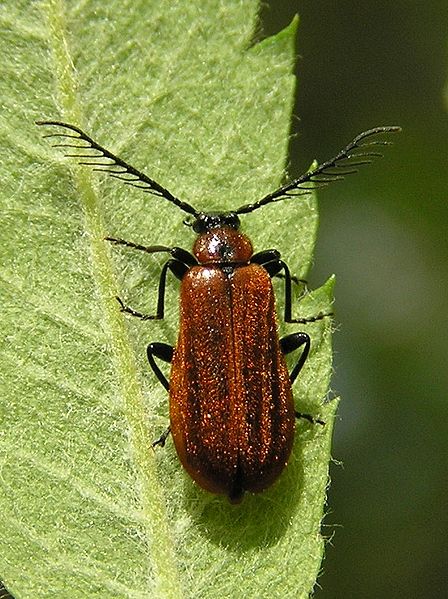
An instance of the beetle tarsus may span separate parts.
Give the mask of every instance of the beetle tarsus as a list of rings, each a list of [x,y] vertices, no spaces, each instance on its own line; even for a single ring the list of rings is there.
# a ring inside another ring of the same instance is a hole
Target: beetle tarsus
[[[153,448],[157,446],[164,447],[166,443],[167,438],[171,432],[171,428],[169,426],[162,434],[159,438],[152,443]]]
[[[120,305],[120,311],[124,313],[126,313],[134,317],[136,317],[142,320],[156,320],[160,318],[158,315],[150,315],[144,314],[135,310],[124,304],[120,297],[116,296],[117,301]]]
[[[319,424],[323,426],[326,424],[324,420],[314,418],[314,417],[309,414],[296,411],[295,415],[297,419],[304,419],[308,421],[313,424]]]
[[[305,289],[304,290],[304,295],[305,293],[309,293],[308,288],[308,281],[304,279],[299,278],[295,275],[290,275],[290,277],[291,281],[295,283],[297,285],[303,285]],[[278,273],[274,276],[280,279],[285,279],[285,274],[283,273]]]
[[[304,324],[313,323],[323,319],[327,317],[330,317],[334,316],[334,312],[323,313],[321,312],[315,316],[306,317],[302,318],[292,319],[287,322],[292,323],[297,323]]]

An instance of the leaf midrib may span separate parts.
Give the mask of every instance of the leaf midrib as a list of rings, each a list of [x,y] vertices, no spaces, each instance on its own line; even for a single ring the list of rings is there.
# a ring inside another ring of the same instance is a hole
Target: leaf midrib
[[[163,494],[158,481],[154,456],[149,449],[151,439],[137,366],[122,316],[116,305],[117,285],[105,240],[101,204],[93,186],[91,176],[87,169],[75,168],[73,172],[74,181],[78,191],[78,197],[83,209],[85,227],[90,245],[92,273],[104,317],[103,326],[110,341],[113,362],[120,389],[129,431],[137,477],[140,484],[143,524],[150,553],[151,564],[155,572],[156,588],[147,590],[152,596],[167,599],[180,599],[184,596],[178,575],[174,547],[170,532]],[[84,123],[77,91],[78,87],[71,57],[63,14],[63,3],[59,0],[50,0],[45,4],[50,32],[49,39],[54,66],[56,91],[63,119],[76,124]]]

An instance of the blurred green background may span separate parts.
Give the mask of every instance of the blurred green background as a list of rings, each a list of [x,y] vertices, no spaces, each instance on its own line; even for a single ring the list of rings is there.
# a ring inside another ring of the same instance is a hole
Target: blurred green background
[[[320,193],[321,223],[314,268],[308,279],[313,287],[320,284],[333,272],[337,274],[336,301],[335,370],[332,389],[343,397],[335,432],[333,456],[344,465],[333,464],[324,534],[331,537],[316,598],[446,598],[448,582],[448,475],[447,325],[448,191],[448,109],[446,84],[448,76],[448,5],[446,0],[361,2],[354,0],[289,2],[274,0],[263,11],[264,33],[271,34],[285,26],[296,12],[300,14],[296,139],[292,142],[290,173],[297,174],[307,168],[311,158],[327,159],[360,131],[379,125],[401,125],[404,132],[393,137],[394,144],[383,159],[346,181]]]

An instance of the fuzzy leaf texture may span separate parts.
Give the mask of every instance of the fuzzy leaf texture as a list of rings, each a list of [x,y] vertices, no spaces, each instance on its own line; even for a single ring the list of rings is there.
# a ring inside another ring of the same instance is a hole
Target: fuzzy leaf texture
[[[323,515],[335,402],[324,406],[331,370],[330,319],[307,325],[285,325],[281,333],[306,330],[313,340],[312,354],[294,387],[296,408],[327,420],[325,428],[298,421],[292,459],[276,485],[259,495],[247,495],[239,507],[197,488],[180,466],[172,442],[154,452],[150,444],[168,424],[167,396],[147,366],[144,349],[151,340],[175,344],[178,321],[178,282],[169,278],[165,321],[143,323],[120,314],[115,295],[144,312],[155,312],[157,283],[164,257],[143,255],[125,248],[110,247],[103,238],[111,235],[144,244],[178,245],[190,249],[194,235],[182,222],[186,216],[174,206],[72,162],[42,139],[43,129],[33,125],[37,119],[60,119],[80,126],[95,139],[199,209],[228,209],[256,200],[279,186],[284,179],[293,102],[296,22],[274,37],[254,43],[259,6],[255,0],[174,0],[48,1],[8,0],[1,5],[2,109],[0,116],[1,146],[1,233],[0,554],[0,577],[16,599],[76,598],[103,599],[153,599],[237,597],[254,598],[306,598],[313,589],[324,549],[320,526]],[[316,202],[310,197],[270,205],[242,218],[243,227],[253,240],[255,251],[277,247],[296,275],[305,276],[311,259],[317,224]],[[332,281],[294,305],[295,315],[308,316],[330,310]],[[284,294],[280,281],[275,283],[281,315]]]

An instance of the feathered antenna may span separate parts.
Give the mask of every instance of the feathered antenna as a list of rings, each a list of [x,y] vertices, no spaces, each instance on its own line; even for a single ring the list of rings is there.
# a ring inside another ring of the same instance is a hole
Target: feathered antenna
[[[246,214],[270,203],[302,195],[309,195],[314,189],[323,187],[334,181],[342,180],[347,175],[357,172],[357,167],[371,163],[374,157],[382,157],[382,153],[369,149],[373,146],[381,146],[392,145],[389,141],[370,139],[375,136],[381,134],[401,131],[401,127],[393,126],[375,127],[360,134],[334,157],[289,183],[288,183],[254,203],[244,205],[236,210],[234,214]],[[197,219],[201,213],[192,206],[174,196],[165,188],[106,149],[91,138],[78,127],[59,121],[36,121],[37,125],[61,127],[72,132],[54,133],[43,136],[47,138],[54,137],[65,139],[63,143],[55,143],[52,147],[65,148],[72,148],[78,152],[66,153],[65,157],[78,158],[78,164],[90,166],[96,171],[105,172],[129,185],[156,196],[164,198]],[[79,153],[85,149],[88,153]]]
[[[45,139],[52,137],[68,140],[61,143],[55,143],[52,147],[65,148],[73,148],[79,152],[65,153],[66,157],[81,159],[78,164],[93,167],[93,171],[105,172],[111,176],[120,180],[129,185],[156,196],[164,198],[186,212],[196,217],[200,214],[194,207],[171,194],[168,190],[103,147],[76,126],[58,121],[37,121],[36,124],[40,126],[56,126],[68,130],[74,133],[63,132],[44,135]],[[80,153],[79,150],[86,150],[86,153]]]
[[[381,146],[391,145],[390,141],[371,139],[363,144],[362,141],[380,134],[402,131],[400,127],[394,126],[383,126],[374,128],[360,134],[334,157],[289,183],[288,183],[254,203],[245,205],[235,210],[236,214],[246,214],[270,203],[287,199],[293,197],[310,194],[314,189],[323,187],[334,181],[342,180],[347,175],[357,172],[357,167],[371,163],[374,157],[382,157],[382,153],[365,149],[374,146],[383,145]]]

